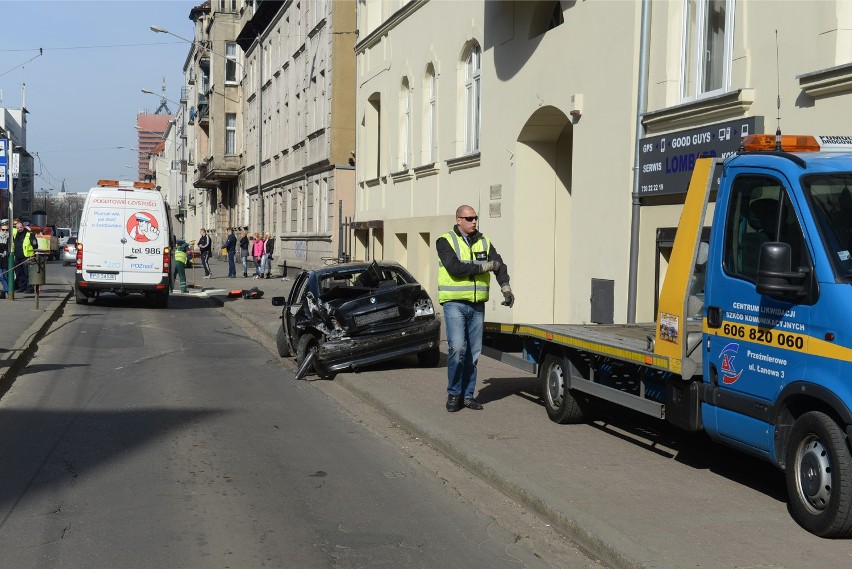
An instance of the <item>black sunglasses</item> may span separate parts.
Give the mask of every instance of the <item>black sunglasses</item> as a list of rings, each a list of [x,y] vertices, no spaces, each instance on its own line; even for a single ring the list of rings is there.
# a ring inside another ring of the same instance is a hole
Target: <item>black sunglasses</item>
[[[478,220],[478,216],[462,216],[461,219],[463,219],[469,222],[477,221]]]

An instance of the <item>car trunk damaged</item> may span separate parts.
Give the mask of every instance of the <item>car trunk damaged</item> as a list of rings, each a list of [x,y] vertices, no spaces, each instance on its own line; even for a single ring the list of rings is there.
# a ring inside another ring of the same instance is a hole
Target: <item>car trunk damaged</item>
[[[282,332],[286,337],[290,354],[296,355],[298,365],[296,380],[313,374],[327,379],[339,371],[357,371],[366,366],[415,353],[422,365],[436,365],[439,358],[440,323],[428,294],[402,267],[394,263],[346,265],[316,270],[298,278],[287,304],[281,299],[273,299],[273,305],[284,305],[282,316]]]

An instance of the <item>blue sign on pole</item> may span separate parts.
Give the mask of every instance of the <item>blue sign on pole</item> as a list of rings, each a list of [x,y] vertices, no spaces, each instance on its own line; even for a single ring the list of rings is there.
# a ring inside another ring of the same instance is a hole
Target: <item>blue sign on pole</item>
[[[0,190],[8,190],[8,143],[6,139],[0,139]]]

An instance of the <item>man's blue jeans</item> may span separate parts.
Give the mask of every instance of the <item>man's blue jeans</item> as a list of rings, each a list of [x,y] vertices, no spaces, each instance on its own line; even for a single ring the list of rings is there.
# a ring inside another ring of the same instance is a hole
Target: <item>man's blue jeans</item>
[[[235,259],[235,250],[227,250],[228,268],[229,266],[228,275],[229,277],[236,276]]]
[[[463,395],[464,400],[473,398],[476,386],[477,370],[477,362],[481,352],[484,316],[485,307],[483,303],[472,303],[452,301],[448,301],[443,304],[444,316],[448,346],[448,395]]]

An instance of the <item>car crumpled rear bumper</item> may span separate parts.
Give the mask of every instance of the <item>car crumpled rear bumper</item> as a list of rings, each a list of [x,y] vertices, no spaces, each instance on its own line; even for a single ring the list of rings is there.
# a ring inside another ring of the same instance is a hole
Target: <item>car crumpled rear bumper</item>
[[[327,340],[321,344],[315,360],[315,365],[322,368],[325,372],[334,372],[346,370],[357,371],[362,367],[438,347],[440,340],[440,320],[436,318],[428,318],[390,331],[335,340]]]

